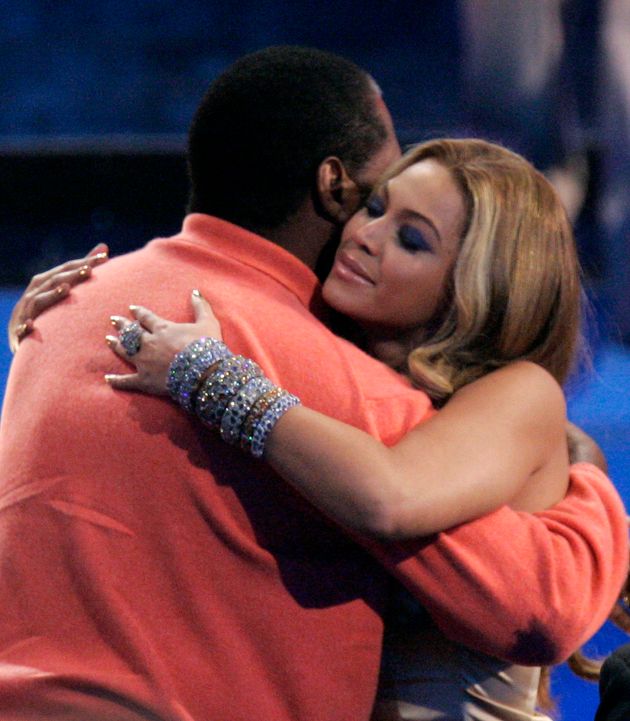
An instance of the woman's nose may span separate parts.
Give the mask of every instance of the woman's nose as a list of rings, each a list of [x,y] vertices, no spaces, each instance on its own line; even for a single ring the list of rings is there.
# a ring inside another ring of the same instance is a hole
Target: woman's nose
[[[383,218],[375,218],[369,220],[359,229],[355,235],[356,241],[359,247],[370,255],[375,256],[380,254],[384,232]]]

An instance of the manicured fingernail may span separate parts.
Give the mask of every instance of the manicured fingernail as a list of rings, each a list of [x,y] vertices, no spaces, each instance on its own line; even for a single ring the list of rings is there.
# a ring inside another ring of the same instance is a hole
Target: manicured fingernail
[[[110,383],[113,379],[115,376],[111,374],[105,374],[104,377],[104,379],[106,383]]]
[[[106,341],[108,345],[110,347],[116,343],[118,339],[114,336],[108,335],[106,335]]]
[[[60,296],[65,294],[66,292],[67,294],[67,286],[63,285],[62,285],[55,287],[55,293]]]
[[[101,252],[92,257],[96,260],[104,260],[108,258],[108,253],[106,252]]]
[[[83,278],[89,275],[90,271],[90,269],[88,265],[84,265],[79,269],[78,273],[79,277]]]
[[[110,317],[110,321],[113,326],[117,328],[119,323],[124,321],[125,320],[123,317],[115,315],[111,315]]]
[[[192,294],[194,296],[200,298],[201,296],[201,294],[199,290],[197,289],[193,289]]]
[[[136,305],[129,305],[129,310],[133,312],[139,310],[140,308],[140,306]]]

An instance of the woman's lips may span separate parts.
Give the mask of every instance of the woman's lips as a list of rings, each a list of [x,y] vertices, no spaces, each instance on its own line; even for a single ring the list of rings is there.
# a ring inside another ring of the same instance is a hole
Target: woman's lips
[[[336,259],[333,270],[341,279],[362,284],[371,286],[375,285],[373,280],[360,262],[351,255],[345,252],[339,252]]]

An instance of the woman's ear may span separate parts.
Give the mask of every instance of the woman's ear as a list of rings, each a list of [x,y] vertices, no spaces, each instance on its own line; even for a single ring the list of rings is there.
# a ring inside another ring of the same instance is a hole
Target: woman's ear
[[[317,176],[317,188],[318,198],[322,208],[328,217],[334,222],[341,224],[345,223],[358,208],[362,199],[358,186],[350,177],[342,161],[337,156],[330,156],[323,160],[318,169]]]

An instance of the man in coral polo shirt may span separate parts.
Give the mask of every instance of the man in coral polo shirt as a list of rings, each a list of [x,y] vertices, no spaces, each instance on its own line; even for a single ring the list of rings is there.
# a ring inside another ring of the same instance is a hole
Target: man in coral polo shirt
[[[224,445],[163,399],[111,392],[101,376],[124,368],[100,341],[110,312],[124,313],[129,302],[141,302],[177,321],[189,317],[188,292],[196,286],[212,301],[231,347],[258,360],[272,380],[299,394],[307,405],[354,424],[391,443],[431,412],[426,396],[326,328],[315,270],[323,253],[366,190],[399,152],[388,112],[373,81],[353,64],[324,53],[295,48],[263,51],[238,62],[214,83],[198,110],[190,134],[191,205],[180,234],[108,262],[64,304],[41,317],[36,331],[21,346],[11,369],[0,431],[0,714],[1,720],[128,721],[151,719],[186,721],[358,721],[369,718],[376,687],[384,613],[394,575],[414,593],[449,637],[504,659],[535,664],[559,661],[602,624],[626,573],[626,517],[614,489],[598,470],[585,464],[573,468],[571,491],[562,503],[536,516],[502,510],[427,541],[386,545],[347,537],[289,489],[263,465]]]

